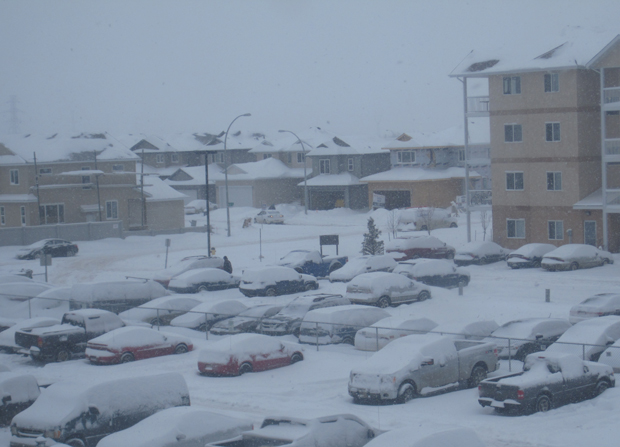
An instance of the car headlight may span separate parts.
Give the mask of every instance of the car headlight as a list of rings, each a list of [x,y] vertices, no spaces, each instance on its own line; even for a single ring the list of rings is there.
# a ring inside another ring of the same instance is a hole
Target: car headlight
[[[59,430],[46,430],[44,433],[44,437],[50,438],[53,439],[59,439],[61,435],[61,431]]]

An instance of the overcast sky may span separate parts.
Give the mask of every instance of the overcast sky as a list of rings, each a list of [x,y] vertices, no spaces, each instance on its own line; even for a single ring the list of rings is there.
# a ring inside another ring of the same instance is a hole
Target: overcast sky
[[[220,132],[239,114],[253,114],[236,122],[235,129],[273,132],[281,128],[297,131],[316,125],[341,135],[362,134],[377,136],[390,132],[436,131],[462,123],[462,83],[447,76],[471,50],[514,42],[526,44],[549,39],[551,48],[562,43],[558,36],[563,28],[581,26],[613,30],[620,15],[620,0],[423,0],[327,0],[256,0],[192,1],[184,0],[60,1],[0,0],[0,133],[9,133],[17,123],[19,133],[105,131],[115,134],[127,133]],[[17,122],[12,121],[11,98],[16,98]]]

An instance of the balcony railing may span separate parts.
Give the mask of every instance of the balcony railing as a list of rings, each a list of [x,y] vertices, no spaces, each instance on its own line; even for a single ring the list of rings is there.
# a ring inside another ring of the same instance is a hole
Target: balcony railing
[[[620,87],[614,87],[612,88],[605,88],[604,91],[604,103],[607,104],[620,102]]]
[[[620,155],[620,138],[615,138],[617,139],[606,139],[605,142],[605,151],[606,155]]]
[[[471,96],[467,98],[467,112],[470,113],[474,112],[485,113],[489,113],[489,96]]]

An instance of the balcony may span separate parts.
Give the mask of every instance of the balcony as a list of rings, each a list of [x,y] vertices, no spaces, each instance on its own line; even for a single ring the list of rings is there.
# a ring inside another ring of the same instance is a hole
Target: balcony
[[[610,162],[620,162],[620,138],[613,139],[605,139],[605,150],[604,157],[605,161]]]
[[[474,117],[485,117],[489,116],[489,96],[468,96],[467,99],[467,116]]]
[[[604,110],[620,110],[620,87],[613,87],[609,88],[603,88],[603,101],[604,107],[603,105]]]

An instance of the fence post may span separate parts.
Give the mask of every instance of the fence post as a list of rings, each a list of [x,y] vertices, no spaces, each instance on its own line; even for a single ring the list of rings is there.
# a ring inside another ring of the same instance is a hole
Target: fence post
[[[461,280],[458,285],[458,295],[461,296],[463,295],[463,283]]]
[[[159,332],[160,328],[160,323],[159,312],[159,308],[155,309],[157,310],[157,329]]]
[[[508,342],[508,350],[509,368],[509,372],[511,372],[511,340],[509,337]]]
[[[545,302],[550,302],[550,289],[545,289]]]
[[[30,320],[32,318],[31,305],[31,299],[33,298],[28,298],[28,304],[29,316]]]
[[[315,326],[316,340],[316,345],[317,353],[319,350],[319,339],[318,326],[318,322],[315,322]]]
[[[585,344],[583,344],[582,347],[582,359],[585,360],[586,360],[585,355]]]
[[[378,352],[379,348],[379,344],[378,331],[378,327],[376,327],[376,349]]]
[[[208,313],[205,313],[205,328],[206,340],[210,339],[209,338],[208,333],[209,335],[208,320]]]

